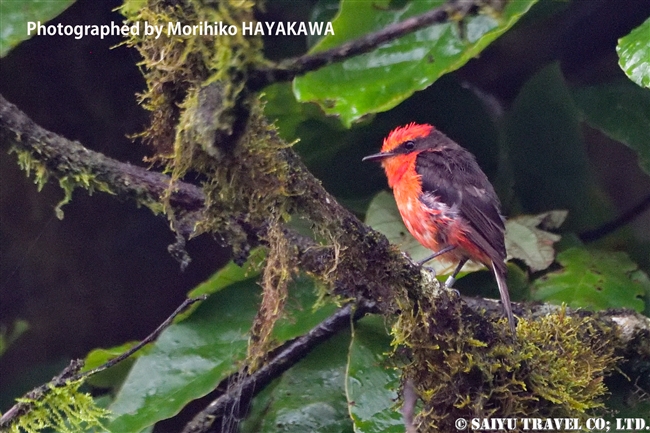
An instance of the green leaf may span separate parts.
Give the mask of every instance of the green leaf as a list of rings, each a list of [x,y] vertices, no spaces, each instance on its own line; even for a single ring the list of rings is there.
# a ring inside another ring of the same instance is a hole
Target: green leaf
[[[91,376],[87,379],[87,383],[95,387],[116,389],[123,383],[135,361],[139,357],[147,353],[151,346],[147,345],[126,359],[119,363],[104,371]],[[102,365],[132,348],[138,342],[130,342],[122,345],[106,349],[100,348],[92,350],[85,358],[83,371],[91,370]]]
[[[352,433],[352,423],[349,418],[345,396],[345,373],[348,348],[350,340],[349,332],[342,332],[319,346],[305,358],[288,371],[280,378],[267,401],[265,414],[256,431],[261,432],[285,433],[287,432]]]
[[[431,255],[431,251],[421,245],[408,231],[404,224],[392,194],[382,191],[374,197],[369,206],[366,215],[365,223],[381,233],[392,243],[398,246],[400,250],[406,253],[414,260],[421,260]],[[434,269],[437,275],[448,275],[452,273],[457,263],[445,259],[445,254],[427,263],[426,266]],[[464,273],[475,271],[482,268],[482,266],[469,261],[463,268]]]
[[[335,312],[338,307],[333,303],[329,303],[317,305],[318,300],[316,292],[317,288],[313,279],[306,277],[301,277],[291,284],[289,289],[290,295],[287,308],[287,314],[283,318],[279,320],[272,334],[275,339],[279,342],[284,342],[299,336],[305,334],[310,330]]]
[[[599,130],[611,138],[628,146],[638,154],[639,164],[646,173],[650,175],[650,91],[638,87],[629,82],[617,84],[607,84],[579,89],[574,92],[574,98],[577,105],[581,110],[586,121],[590,126]],[[647,42],[650,44],[650,35]]]
[[[73,4],[75,0],[4,0],[0,2],[0,17],[1,21],[0,38],[0,57],[4,57],[10,50],[21,42],[29,38],[35,34],[35,30],[28,36],[28,22],[40,22],[44,24],[61,13],[71,5]]]
[[[8,348],[12,344],[24,333],[30,328],[29,324],[27,321],[20,319],[16,319],[10,331],[4,326],[0,326],[0,358]]]
[[[240,266],[231,261],[215,273],[210,278],[193,289],[187,294],[188,298],[192,298],[215,293],[233,284],[253,278],[259,275],[260,271],[260,265],[265,257],[265,250],[262,248],[255,248],[250,252],[249,257],[244,265]]]
[[[544,229],[557,229],[567,217],[567,211],[557,210],[535,215],[525,215],[507,220],[505,224],[506,228],[505,242],[509,257],[522,260],[534,271],[539,271],[547,268],[553,261],[556,254],[552,244],[560,240],[560,236],[549,232]]]
[[[612,308],[630,308],[640,312],[644,309],[644,302],[642,298],[650,289],[650,278],[624,253],[620,252],[598,251],[587,250],[582,248],[571,248],[558,254],[557,259],[562,266],[562,270],[550,273],[534,282],[532,294],[534,300],[556,303],[565,303],[571,307],[598,310]]]
[[[635,29],[629,34],[619,40],[616,50],[619,56],[619,65],[624,70],[628,77],[638,85],[643,87],[650,88],[650,17],[640,26]]]
[[[481,14],[464,19],[462,37],[457,24],[447,23],[430,26],[383,45],[369,53],[351,58],[294,79],[294,92],[299,101],[315,101],[328,113],[340,115],[343,123],[348,127],[355,121],[368,114],[389,110],[417,91],[426,88],[441,76],[461,67],[512,26],[537,0],[520,0],[508,2],[504,10],[498,15]],[[342,0],[338,16],[332,22],[335,34],[324,37],[311,52],[321,51],[338,46],[345,42],[444,5],[444,0],[411,1],[401,9],[391,9],[389,1],[365,2]]]
[[[212,275],[209,279],[195,287],[187,294],[188,298],[192,298],[215,293],[233,284],[258,276],[260,273],[261,264],[264,259],[266,254],[265,249],[258,247],[251,251],[247,260],[242,267],[231,261]],[[175,322],[181,321],[193,314],[200,304],[193,304],[187,310],[176,317]]]
[[[603,195],[597,188],[584,145],[581,129],[579,112],[569,92],[558,64],[554,63],[543,69],[530,79],[522,88],[514,103],[506,123],[505,136],[514,179],[514,189],[523,209],[523,213],[538,213],[554,209],[567,209],[569,213],[566,225],[568,230],[578,231],[601,224],[607,218],[608,204]]]
[[[249,330],[256,312],[259,295],[259,287],[256,281],[251,279],[227,283],[223,277],[220,284],[228,285],[202,303],[189,318],[166,329],[148,351],[137,360],[115,401],[110,408],[115,418],[108,427],[113,432],[135,432],[178,413],[187,403],[212,391],[221,380],[238,369],[240,361],[245,357]],[[334,312],[336,306],[327,304],[317,309],[312,308],[316,301],[315,287],[312,279],[301,277],[291,284],[286,316],[277,323],[273,336],[280,342],[302,335]],[[227,265],[223,270],[231,267]],[[227,274],[222,272],[221,277]]]
[[[323,22],[332,21],[339,9],[339,0],[318,0],[312,10],[310,18],[310,21],[315,22]],[[310,34],[307,38],[307,44],[309,48],[313,47],[317,43],[325,36],[321,35],[314,35]]]
[[[234,284],[213,295],[199,306],[187,320],[172,325],[163,332],[148,353],[137,360],[118,395],[110,408],[114,416],[107,428],[116,433],[138,432],[144,428],[178,413],[187,403],[212,391],[225,376],[237,370],[239,361],[245,357],[248,338],[248,332],[255,314],[260,290],[254,281],[248,280]]]
[[[396,407],[400,377],[398,370],[388,365],[387,355],[391,350],[391,340],[386,331],[383,317],[370,316],[361,320],[355,324],[349,355],[346,392],[351,416],[357,433],[404,433],[404,422],[401,414]]]

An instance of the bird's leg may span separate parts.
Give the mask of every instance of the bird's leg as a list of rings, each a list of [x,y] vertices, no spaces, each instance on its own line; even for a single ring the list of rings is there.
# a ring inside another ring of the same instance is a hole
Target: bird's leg
[[[456,246],[452,245],[450,245],[446,247],[437,252],[433,253],[432,255],[418,262],[419,265],[423,265],[433,259],[456,248]]]
[[[457,274],[461,271],[462,268],[468,260],[467,258],[461,260],[452,274],[447,280],[444,285],[448,288],[451,288],[455,282]]]

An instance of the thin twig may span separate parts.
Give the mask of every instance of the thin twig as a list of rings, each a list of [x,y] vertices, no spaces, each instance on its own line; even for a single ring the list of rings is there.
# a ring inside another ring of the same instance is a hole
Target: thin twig
[[[204,295],[194,298],[186,299],[176,310],[149,335],[132,348],[120,355],[93,369],[84,372],[80,372],[84,365],[83,360],[78,359],[71,362],[60,374],[56,376],[49,382],[36,388],[25,394],[24,398],[31,400],[40,400],[55,387],[64,387],[67,383],[80,380],[96,374],[109,368],[128,358],[143,347],[157,338],[163,330],[167,328],[175,318],[193,304],[200,301],[204,300],[208,297]],[[32,403],[19,402],[4,413],[0,419],[0,429],[8,429],[14,420],[18,417],[28,413],[31,409]]]
[[[271,83],[289,81],[296,77],[346,59],[369,52],[385,43],[433,24],[447,22],[450,11],[466,12],[471,2],[451,2],[442,6],[422,14],[405,20],[328,50],[291,59],[280,62],[276,67],[252,70],[248,83],[249,89],[253,91],[260,90]]]
[[[648,195],[638,204],[617,218],[602,225],[594,229],[582,232],[578,235],[581,241],[587,243],[598,240],[612,233],[630,222],[650,208],[650,195]]]
[[[130,349],[118,356],[95,368],[76,375],[79,377],[73,377],[74,380],[93,375],[103,371],[115,365],[129,357],[146,345],[150,343],[158,337],[162,331],[166,329],[178,315],[185,311],[188,307],[199,301],[203,301],[207,299],[207,295],[203,295],[198,297],[185,299],[183,303],[177,307],[177,309],[148,336]]]
[[[360,301],[355,305],[349,304],[339,310],[304,335],[290,342],[262,367],[253,374],[246,376],[236,375],[230,380],[231,384],[223,394],[213,401],[203,410],[194,417],[183,429],[183,433],[206,433],[212,431],[228,432],[227,417],[233,416],[238,419],[244,416],[249,406],[250,401],[273,380],[279,376],[302,359],[318,345],[322,343],[350,325],[351,321],[359,319],[376,307],[372,301]]]

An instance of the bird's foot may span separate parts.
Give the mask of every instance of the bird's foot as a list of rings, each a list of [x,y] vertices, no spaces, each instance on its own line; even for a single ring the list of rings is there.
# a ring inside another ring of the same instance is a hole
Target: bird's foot
[[[453,276],[449,276],[445,283],[445,287],[448,289],[452,288],[455,282],[456,282],[456,278]]]
[[[423,269],[431,273],[433,277],[436,277],[437,273],[434,267],[424,266],[422,266],[422,270]]]

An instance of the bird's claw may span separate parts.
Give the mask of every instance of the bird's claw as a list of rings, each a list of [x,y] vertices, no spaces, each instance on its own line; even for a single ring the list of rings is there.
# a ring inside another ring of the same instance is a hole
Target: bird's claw
[[[431,273],[433,277],[436,277],[437,273],[434,267],[422,266],[422,270],[423,269]]]

